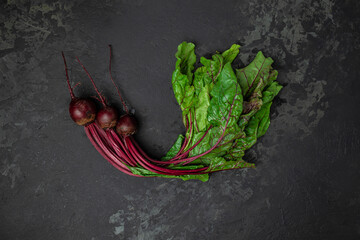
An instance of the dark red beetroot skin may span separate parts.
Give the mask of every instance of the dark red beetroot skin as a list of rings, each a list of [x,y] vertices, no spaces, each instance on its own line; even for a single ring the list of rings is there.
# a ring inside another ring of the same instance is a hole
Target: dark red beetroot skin
[[[116,124],[118,116],[116,109],[112,107],[106,106],[106,107],[100,110],[97,114],[96,121],[101,128],[105,129],[112,128],[116,126]]]
[[[124,136],[128,136],[132,135],[136,132],[137,128],[137,122],[135,118],[131,115],[129,114],[125,114],[119,118],[116,128],[117,133]]]
[[[96,116],[96,107],[93,101],[89,99],[75,98],[70,102],[69,111],[70,115],[73,121],[77,124],[83,126],[88,124],[94,121]]]

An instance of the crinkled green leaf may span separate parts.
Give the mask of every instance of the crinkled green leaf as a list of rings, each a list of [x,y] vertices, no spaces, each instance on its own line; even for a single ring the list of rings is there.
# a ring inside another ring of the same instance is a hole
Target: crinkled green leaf
[[[207,112],[208,108],[210,105],[210,99],[209,86],[205,85],[201,90],[199,94],[197,99],[198,99],[197,103],[195,107],[195,123],[193,124],[196,124],[195,128],[197,132],[201,132],[206,131],[206,130],[210,125],[210,124],[207,119]]]
[[[264,104],[260,110],[253,116],[253,119],[256,119],[258,122],[257,138],[258,138],[264,135],[266,132],[270,124],[270,108],[272,104],[272,102],[270,102],[265,104]]]
[[[273,79],[268,76],[274,77],[270,74],[272,69],[271,65],[274,61],[270,58],[266,58],[260,50],[254,60],[247,66],[241,69],[236,70],[236,75],[241,86],[243,94],[245,99],[249,98],[254,91],[258,87],[261,91],[268,83]]]
[[[183,114],[187,114],[191,107],[193,103],[195,90],[192,84],[192,80],[193,74],[192,72],[194,68],[194,64],[196,61],[196,56],[194,52],[194,44],[184,42],[178,46],[178,51],[175,55],[177,59],[175,71],[173,72],[172,79],[173,90],[177,101],[181,107]]]
[[[235,58],[236,58],[239,53],[239,51],[240,45],[236,44],[234,44],[230,47],[231,48],[227,50],[222,53],[222,54],[224,65],[227,63],[232,63]]]
[[[175,96],[182,110],[184,124],[188,127],[185,136],[187,140],[187,146],[183,146],[186,152],[189,148],[189,157],[199,157],[187,165],[168,165],[172,169],[195,169],[208,165],[208,172],[247,167],[254,167],[254,164],[245,162],[242,158],[247,150],[255,144],[258,138],[265,134],[270,124],[270,110],[272,101],[282,88],[276,81],[278,72],[271,67],[273,60],[264,56],[262,52],[258,53],[254,60],[247,66],[234,72],[231,65],[238,54],[240,46],[235,44],[229,49],[222,53],[215,53],[211,59],[201,58],[200,62],[203,66],[196,69],[193,76],[193,66],[195,62],[194,45],[189,43],[183,43],[178,47],[176,67],[172,79]],[[178,153],[185,138],[181,135],[163,159],[170,159]],[[194,175],[185,175],[183,179],[194,179]],[[207,180],[207,175],[200,175],[200,178]]]
[[[209,172],[213,172],[217,171],[233,169],[246,168],[251,168],[255,167],[255,164],[251,163],[248,163],[241,159],[234,161],[228,161],[221,157],[215,157],[211,159],[211,163],[207,171]]]
[[[226,63],[231,63],[236,57],[238,55],[240,46],[234,43],[231,48],[225,51],[221,54],[218,53],[213,55],[211,59],[207,59],[201,56],[200,61],[204,66],[198,68],[195,72],[194,83],[196,93],[199,93],[202,88],[206,85],[209,85],[209,89],[211,90],[213,85],[216,81],[219,76],[221,71],[223,67]]]
[[[265,90],[262,94],[263,95],[262,99],[263,103],[267,103],[271,102],[274,98],[280,91],[282,88],[282,86],[277,82],[272,82]]]
[[[227,63],[221,72],[219,77],[210,94],[211,96],[210,105],[208,109],[208,121],[214,126],[224,126],[226,125],[230,127],[236,123],[242,111],[243,97],[241,93],[241,88],[237,81],[236,77],[229,62]]]
[[[176,69],[179,69],[180,73],[187,76],[189,82],[191,85],[192,80],[194,65],[196,61],[196,56],[194,52],[195,45],[192,43],[183,42],[178,46],[178,50],[176,54],[175,55],[177,59],[176,65]]]

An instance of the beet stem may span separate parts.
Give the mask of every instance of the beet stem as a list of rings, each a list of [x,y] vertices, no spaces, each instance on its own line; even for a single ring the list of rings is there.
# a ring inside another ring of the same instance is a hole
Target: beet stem
[[[93,128],[93,124],[96,124],[94,123],[85,127],[85,131],[89,139],[92,144],[103,157],[112,165],[117,169],[129,175],[139,177],[144,177],[142,176],[131,173],[128,169],[124,169],[123,167],[118,165],[112,158],[112,157],[107,155],[103,149],[103,146],[100,146],[96,141],[100,139],[94,140],[96,139],[94,135],[93,134],[94,129]]]
[[[197,174],[201,174],[205,173],[203,171],[207,169],[207,167],[205,167],[197,169],[186,169],[188,170],[171,169],[162,167],[152,164],[145,159],[139,152],[135,147],[132,142],[131,139],[127,138],[125,139],[130,151],[133,155],[134,157],[138,159],[140,164],[142,163],[146,165],[149,169],[148,170],[156,172],[160,174],[173,175],[179,176],[180,175],[186,175],[190,174],[193,175]],[[142,166],[146,167],[143,165],[142,165]]]
[[[72,101],[73,100],[75,99],[75,95],[74,95],[72,87],[71,87],[69,78],[67,65],[66,61],[63,50],[61,53],[62,53],[62,57],[64,62],[66,77],[69,90]]]
[[[96,85],[93,79],[89,73],[86,69],[84,65],[81,62],[77,56],[76,57],[76,58],[79,63],[82,67],[90,79],[93,85],[95,90],[99,96],[100,99],[104,107],[108,106],[106,105],[104,97],[103,97],[96,86]]]
[[[108,45],[109,47],[109,72],[110,78],[117,91],[123,106],[127,114],[129,114],[129,111],[125,103],[124,99],[123,99],[118,87],[115,83],[112,76],[111,72],[111,68],[112,52],[112,48],[110,44]]]
[[[117,167],[118,165],[118,169],[127,174],[134,176],[138,176],[140,175],[133,174],[128,168],[125,163],[123,163],[122,158],[117,157],[109,147],[104,141],[101,137],[100,134],[102,135],[104,133],[99,132],[97,126],[93,124],[89,126],[91,127],[90,128],[91,134],[97,142],[102,151],[112,160],[110,163],[114,163]]]
[[[192,150],[203,140],[209,131],[212,127],[213,126],[210,126],[201,138],[190,148],[185,152],[179,155],[174,157],[175,158],[170,159],[169,161],[178,159],[184,157],[186,157],[190,152]]]

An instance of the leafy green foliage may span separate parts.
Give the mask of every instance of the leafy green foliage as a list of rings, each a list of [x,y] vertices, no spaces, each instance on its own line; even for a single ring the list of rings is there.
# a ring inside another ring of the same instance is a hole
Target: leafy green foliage
[[[192,160],[183,165],[172,165],[168,167],[175,169],[192,169],[207,166],[207,173],[223,170],[241,168],[254,168],[254,164],[245,162],[242,158],[246,150],[250,148],[256,143],[257,139],[265,134],[270,124],[270,108],[274,97],[278,94],[282,87],[276,80],[278,72],[272,68],[273,59],[265,57],[260,50],[255,58],[248,66],[234,71],[231,64],[238,54],[240,46],[235,44],[222,53],[216,53],[209,60],[201,56],[200,60],[201,66],[194,71],[194,65],[196,61],[194,50],[195,44],[184,42],[179,45],[176,55],[176,63],[172,78],[174,94],[182,110],[184,123],[187,130],[185,136],[180,135],[175,143],[163,159],[168,160],[179,154],[185,154]],[[205,181],[209,178],[207,174],[188,175],[179,177],[186,180],[191,179],[197,179]],[[142,172],[143,175],[150,175],[155,173]],[[169,177],[178,177],[180,176],[165,176]]]

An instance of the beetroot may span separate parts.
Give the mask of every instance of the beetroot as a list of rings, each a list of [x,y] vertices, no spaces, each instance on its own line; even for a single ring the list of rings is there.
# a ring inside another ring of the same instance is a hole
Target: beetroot
[[[67,82],[71,98],[72,99],[69,106],[69,110],[70,116],[75,123],[82,126],[86,125],[93,122],[96,116],[96,107],[93,101],[89,99],[79,98],[75,97],[74,93],[73,92],[73,88],[71,87],[69,78],[66,60],[63,52],[62,51],[62,55],[64,63]]]
[[[136,132],[137,128],[137,122],[133,115],[127,114],[125,114],[119,118],[116,128],[116,132],[121,135],[125,136],[129,136],[134,134]]]
[[[86,125],[93,122],[96,116],[96,107],[93,101],[89,99],[74,98],[70,103],[69,110],[70,116],[75,123],[82,126]]]
[[[101,128],[106,129],[112,128],[116,126],[116,124],[118,116],[116,109],[112,107],[107,105],[106,102],[105,97],[101,94],[96,85],[93,79],[85,67],[81,62],[78,57],[76,57],[78,62],[82,67],[88,76],[92,83],[94,88],[97,93],[99,97],[99,99],[102,104],[104,108],[99,111],[97,115],[96,121]]]
[[[112,107],[108,106],[106,106],[106,107],[100,110],[97,114],[97,116],[96,121],[101,128],[106,129],[112,128],[116,126],[116,124],[118,116],[116,109]]]

